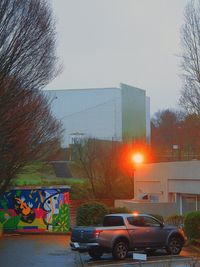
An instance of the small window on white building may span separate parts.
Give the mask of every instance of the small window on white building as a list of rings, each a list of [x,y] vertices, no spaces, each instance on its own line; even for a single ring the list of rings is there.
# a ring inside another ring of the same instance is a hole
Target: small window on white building
[[[169,202],[174,202],[172,203],[176,202],[176,193],[169,193]]]
[[[150,202],[159,202],[159,196],[157,195],[150,195]]]
[[[182,210],[183,214],[185,214],[192,211],[196,211],[196,196],[182,196]]]

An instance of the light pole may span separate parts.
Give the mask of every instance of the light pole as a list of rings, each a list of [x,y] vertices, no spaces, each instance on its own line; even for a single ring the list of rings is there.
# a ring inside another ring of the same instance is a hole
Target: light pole
[[[143,163],[144,162],[144,158],[143,154],[139,153],[134,153],[133,155],[132,153],[132,157],[131,159],[133,163],[133,174],[132,178],[133,194],[133,199],[135,194],[134,190],[135,192],[134,184],[135,176],[136,166]]]

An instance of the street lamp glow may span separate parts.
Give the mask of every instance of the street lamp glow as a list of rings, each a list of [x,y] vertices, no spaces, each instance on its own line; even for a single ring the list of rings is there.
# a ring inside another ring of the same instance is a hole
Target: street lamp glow
[[[144,159],[143,155],[141,153],[137,153],[132,155],[132,159],[133,163],[138,164],[139,164],[143,163]]]

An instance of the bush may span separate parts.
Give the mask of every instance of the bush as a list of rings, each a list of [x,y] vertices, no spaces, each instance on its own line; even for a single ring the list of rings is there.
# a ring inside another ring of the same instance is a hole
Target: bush
[[[174,226],[180,227],[184,225],[184,216],[182,215],[174,214],[176,215],[172,215],[167,218],[166,221],[167,224],[176,225]]]
[[[185,233],[188,239],[190,240],[198,238],[200,238],[200,211],[192,211],[194,212],[189,212],[186,216],[184,221],[184,225]]]
[[[78,226],[80,226],[99,225],[103,223],[103,219],[105,215],[109,213],[108,210],[108,209],[104,204],[97,202],[90,202],[83,204],[79,207],[78,206],[76,220]]]
[[[111,207],[110,209],[109,207],[109,212],[110,214],[121,213],[131,213],[131,210],[127,209],[129,208],[123,207]]]

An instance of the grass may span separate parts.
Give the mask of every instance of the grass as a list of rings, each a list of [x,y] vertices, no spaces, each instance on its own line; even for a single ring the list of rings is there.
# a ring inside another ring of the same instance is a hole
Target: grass
[[[68,185],[80,183],[84,183],[85,182],[81,179],[69,177],[63,178],[57,178],[51,165],[47,163],[38,162],[34,162],[24,167],[22,171],[18,175],[12,182],[12,186],[29,186],[58,185]]]

